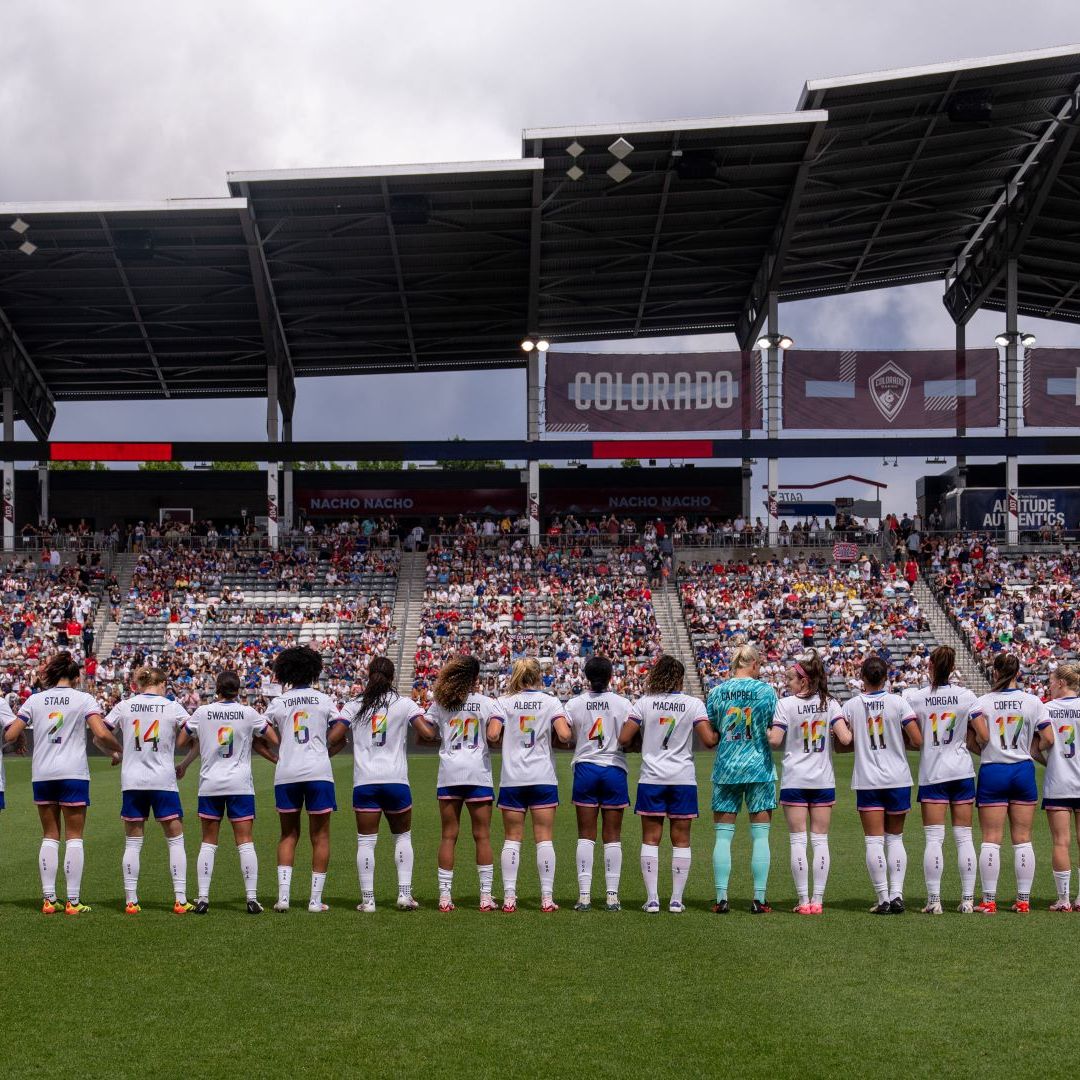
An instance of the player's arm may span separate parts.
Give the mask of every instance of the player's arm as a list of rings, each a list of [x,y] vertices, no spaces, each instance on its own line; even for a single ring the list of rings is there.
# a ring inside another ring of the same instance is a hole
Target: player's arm
[[[844,752],[852,746],[853,738],[853,734],[845,715],[841,712],[832,721],[831,728],[835,746]]]
[[[410,724],[416,732],[417,736],[420,741],[429,743],[437,740],[438,735],[436,727],[429,721],[423,711],[418,711],[410,717]]]
[[[184,777],[189,767],[200,755],[200,749],[198,743],[198,729],[189,732],[190,738],[190,746],[187,753],[184,758],[176,768],[176,777],[178,781]]]
[[[1036,733],[1033,739],[1033,744],[1037,743],[1040,749],[1047,750],[1053,745],[1055,738],[1053,725],[1048,718],[1044,710],[1041,714],[1041,718],[1036,725]]]
[[[20,715],[12,720],[3,731],[3,743],[5,747],[15,744],[21,737],[25,741],[24,733],[27,726],[25,719]]]
[[[707,714],[698,718],[695,722],[695,730],[703,746],[707,749],[713,749],[719,744],[720,738],[719,731],[715,728]]]
[[[915,713],[910,713],[901,719],[901,730],[903,734],[905,742],[909,749],[914,750],[918,750],[922,747],[923,741],[921,728]]]
[[[350,721],[343,715],[339,715],[331,719],[327,739],[327,749],[330,757],[336,756],[345,747],[351,726]]]
[[[502,741],[505,725],[505,718],[499,710],[495,710],[489,718],[486,727],[486,735],[487,741],[490,746],[498,746]]]
[[[981,754],[982,748],[986,746],[989,741],[989,729],[987,719],[981,710],[969,712],[969,718],[967,738],[968,748],[977,754]]]
[[[1047,765],[1047,748],[1042,745],[1038,732],[1036,732],[1032,739],[1029,749],[1030,756],[1037,762],[1043,765]]]
[[[629,750],[641,731],[641,719],[631,714],[624,722],[619,732],[618,738],[619,746],[625,750]]]
[[[95,746],[104,753],[111,755],[117,755],[122,753],[122,745],[116,738],[113,732],[100,713],[91,713],[87,718],[87,724],[91,732],[92,738]]]
[[[572,748],[574,744],[574,735],[570,722],[564,713],[561,712],[552,718],[552,725],[559,744],[565,747]]]

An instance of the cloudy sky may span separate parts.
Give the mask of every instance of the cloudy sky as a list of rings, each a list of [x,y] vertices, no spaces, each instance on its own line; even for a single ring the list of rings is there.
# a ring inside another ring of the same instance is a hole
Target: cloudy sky
[[[724,0],[551,0],[539,6],[506,2],[399,0],[212,0],[4,0],[4,60],[0,72],[0,201],[224,196],[226,170],[518,157],[524,127],[793,110],[804,80],[1061,45],[1080,35],[1074,2],[1062,0],[867,3],[863,0],[729,3]],[[305,381],[299,387],[295,437],[466,436],[480,427],[495,438],[524,435],[523,375],[509,372],[426,377],[419,392],[413,375]],[[948,347],[954,336],[937,284],[789,305],[781,310],[782,326],[806,347]],[[265,413],[258,402],[61,405],[55,437],[262,437]],[[901,510],[913,497],[913,477],[927,470],[920,460],[882,471],[880,462],[862,463],[891,483],[889,503]],[[1036,323],[1040,344],[1080,344],[1077,328]],[[971,323],[969,345],[990,343],[1001,317],[986,313]],[[821,479],[831,464],[809,462],[790,467],[783,479]],[[505,404],[492,419],[491,399]]]

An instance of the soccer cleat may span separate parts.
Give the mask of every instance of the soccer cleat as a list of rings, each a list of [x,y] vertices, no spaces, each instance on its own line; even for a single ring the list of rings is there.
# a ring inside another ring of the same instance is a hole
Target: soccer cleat
[[[273,910],[278,913],[284,913],[289,911],[290,905],[289,900],[280,900],[273,905]]]
[[[195,906],[189,902],[185,901],[186,902],[175,901],[173,909],[173,913],[177,915],[184,915],[195,910]]]
[[[579,912],[583,912],[591,910],[591,901],[581,900],[579,900],[574,906],[573,910]]]
[[[441,895],[439,901],[438,910],[443,913],[448,913],[455,910],[455,906],[450,896],[448,895]]]
[[[973,902],[969,900],[963,900],[958,906],[957,911],[960,913],[967,914],[974,913],[975,908]]]
[[[497,900],[490,895],[483,895],[480,899],[479,910],[482,912],[493,912],[499,910],[499,904]]]
[[[207,900],[203,899],[197,899],[192,912],[197,915],[204,915],[209,913],[209,904]]]
[[[356,911],[363,913],[374,913],[376,910],[376,906],[374,901],[361,901],[356,907]]]
[[[312,913],[324,913],[329,910],[329,906],[321,902],[309,902],[308,911]]]
[[[793,910],[794,913],[802,915],[811,915],[815,913],[813,910],[813,905],[808,902],[798,904]]]
[[[47,915],[55,914],[59,906],[58,900],[54,897],[50,898],[44,898],[42,906],[42,914]]]
[[[772,909],[767,901],[757,901],[756,899],[751,902],[750,913],[754,915],[758,915],[772,913]]]
[[[1075,910],[1072,904],[1068,901],[1058,901],[1048,907],[1051,912],[1070,912]]]
[[[125,906],[125,914],[130,915],[141,914],[141,905],[136,901],[128,901]]]
[[[420,906],[417,900],[411,896],[399,896],[396,902],[397,909],[403,911],[413,911],[419,909]]]
[[[996,901],[991,900],[989,901],[985,901],[975,906],[975,912],[987,915],[996,915],[997,911],[997,906]]]
[[[728,899],[724,899],[716,902],[711,909],[712,913],[716,914],[725,915],[730,912],[730,907]]]
[[[1015,913],[1027,914],[1030,913],[1030,901],[1017,900],[1011,907],[1011,911]]]
[[[823,915],[823,904],[821,903],[811,901],[809,914],[814,915]]]
[[[659,901],[654,899],[655,900],[648,900],[643,906],[642,910],[648,914],[658,914],[660,911],[660,906]]]
[[[542,913],[551,913],[559,910],[559,906],[554,902],[552,896],[542,897],[540,909]]]
[[[517,910],[516,896],[512,895],[506,895],[504,899],[501,910],[504,913],[515,913]]]
[[[613,900],[608,900],[605,905],[605,910],[609,912],[617,912],[621,911],[621,902],[617,899]]]
[[[89,914],[93,909],[88,905],[83,904],[77,900],[67,900],[64,911],[65,915],[74,916],[82,914]]]
[[[922,914],[933,915],[943,915],[943,908],[939,900],[932,903],[928,902],[922,910]]]
[[[887,900],[879,902],[868,911],[874,915],[888,915],[892,913],[891,903]]]
[[[246,903],[246,909],[248,914],[257,915],[262,914],[264,909],[257,899],[249,899]]]
[[[668,912],[675,914],[680,914],[685,912],[685,905],[680,901],[673,900],[669,903]]]
[[[896,897],[890,901],[890,914],[897,915],[903,915],[906,911],[903,899],[902,897]]]

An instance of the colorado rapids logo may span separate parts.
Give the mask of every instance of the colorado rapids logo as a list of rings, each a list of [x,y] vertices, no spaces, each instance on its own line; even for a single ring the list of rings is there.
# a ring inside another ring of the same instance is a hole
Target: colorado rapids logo
[[[911,376],[890,360],[880,368],[870,377],[868,385],[871,397],[875,405],[888,422],[893,422],[899,414],[907,400],[911,385]]]

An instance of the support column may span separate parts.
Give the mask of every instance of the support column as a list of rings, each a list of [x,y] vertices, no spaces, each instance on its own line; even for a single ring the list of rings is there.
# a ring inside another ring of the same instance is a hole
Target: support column
[[[750,349],[741,349],[741,375],[739,384],[740,406],[742,421],[742,441],[748,446],[751,436],[751,416],[753,405],[752,395],[755,382],[752,371],[754,355]],[[741,500],[742,516],[744,520],[752,522],[752,458],[745,455],[742,459],[741,474],[742,485]]]
[[[276,459],[279,451],[278,418],[278,369],[272,365],[267,368],[267,430],[268,448],[267,471],[267,531],[269,547],[273,550],[277,550],[279,546],[279,496],[278,487],[279,465]]]
[[[780,431],[780,401],[779,348],[777,343],[778,325],[778,305],[776,293],[771,291],[768,295],[768,311],[767,322],[771,343],[767,353],[767,434],[770,439],[778,439]],[[770,547],[776,547],[778,543],[779,516],[778,510],[779,463],[777,458],[769,457],[767,465],[767,508],[768,542]]]
[[[534,348],[528,355],[527,366],[527,440],[531,443],[539,443],[540,387],[540,351]],[[527,464],[527,511],[530,546],[538,546],[540,541],[539,460],[531,456]]]
[[[14,461],[6,456],[3,463],[3,548],[6,553],[14,552]],[[3,432],[5,443],[11,444],[14,440],[14,396],[12,387],[4,387],[3,392]]]
[[[38,476],[40,503],[39,522],[42,526],[47,525],[49,518],[49,471],[47,463],[41,461],[38,466]]]
[[[283,471],[282,516],[283,526],[287,534],[295,528],[293,486],[293,464],[292,460],[285,460]],[[291,416],[283,419],[282,424],[283,441],[285,445],[285,457],[289,458],[291,451],[291,446],[293,435],[293,423]]]
[[[1006,437],[1013,440],[1018,434],[1018,333],[1017,318],[1018,296],[1018,274],[1017,259],[1011,258],[1007,263],[1006,286],[1006,330],[1009,339],[1006,348]],[[1007,527],[1007,542],[1012,545],[1017,544],[1019,539],[1019,511],[1018,462],[1015,454],[1009,454],[1006,459],[1006,490],[1008,509],[1006,517]]]

